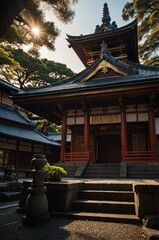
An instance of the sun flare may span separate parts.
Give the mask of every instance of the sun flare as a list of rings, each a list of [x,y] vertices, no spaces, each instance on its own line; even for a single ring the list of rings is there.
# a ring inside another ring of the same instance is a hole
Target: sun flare
[[[32,30],[33,34],[37,36],[40,34],[40,30],[39,27],[33,27]]]

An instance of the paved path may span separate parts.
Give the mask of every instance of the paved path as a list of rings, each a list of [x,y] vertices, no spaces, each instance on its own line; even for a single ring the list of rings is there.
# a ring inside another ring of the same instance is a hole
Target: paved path
[[[142,228],[139,226],[128,224],[89,221],[60,218],[55,217],[51,219],[48,223],[42,225],[31,227],[27,227],[22,224],[22,219],[23,215],[16,212],[17,201],[13,202],[5,203],[0,203],[0,240],[143,240],[145,239],[142,232]],[[119,180],[110,180],[96,179],[95,182],[119,182]],[[136,180],[137,181],[148,182],[152,184],[158,184],[159,181],[149,180]],[[135,180],[125,180],[124,182],[131,182]],[[84,181],[92,181],[88,179]],[[69,180],[72,181],[72,179]],[[83,179],[80,180],[83,181]]]
[[[76,220],[60,218],[52,218],[50,222],[42,225],[31,227],[27,227],[22,224],[22,215],[16,212],[16,207],[12,208],[0,209],[0,239],[3,240],[63,240],[144,240],[141,227],[135,225],[114,223],[99,222],[89,221]]]

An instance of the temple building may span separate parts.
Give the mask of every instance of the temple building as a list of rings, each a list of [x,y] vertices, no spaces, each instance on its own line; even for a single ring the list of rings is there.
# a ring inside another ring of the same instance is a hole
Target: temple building
[[[123,27],[118,28],[116,23],[111,21],[108,7],[105,2],[103,10],[102,24],[96,26],[94,33],[86,35],[73,36],[67,35],[67,40],[70,46],[76,53],[86,68],[79,73],[68,79],[48,86],[36,88],[29,88],[16,93],[13,97],[15,103],[32,112],[58,124],[62,123],[61,155],[60,162],[80,162],[103,163],[158,162],[159,160],[159,107],[158,103],[159,93],[159,67],[150,66],[146,66],[139,63],[138,54],[137,25],[136,20]],[[71,132],[71,141],[70,152],[66,151],[66,137],[68,127]]]
[[[14,165],[15,169],[19,176],[24,176],[31,173],[30,172],[32,168],[31,164],[31,160],[36,153],[46,154],[48,161],[57,161],[59,158],[59,154],[60,144],[55,141],[51,141],[44,135],[35,129],[36,124],[25,117],[20,112],[17,107],[13,105],[13,102],[10,96],[14,93],[19,91],[19,89],[8,82],[0,79],[0,171],[3,170],[10,165]]]

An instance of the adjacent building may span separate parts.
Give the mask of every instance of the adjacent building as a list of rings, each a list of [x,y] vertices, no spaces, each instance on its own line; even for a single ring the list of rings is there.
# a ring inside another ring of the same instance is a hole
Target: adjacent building
[[[12,97],[11,99],[10,95],[14,93],[18,93],[19,89],[10,84],[10,83],[0,79],[0,168],[1,170],[5,169],[9,165],[14,165],[17,172],[22,172],[26,173],[31,171],[32,167],[31,165],[31,161],[33,157],[36,153],[46,154],[47,159],[51,162],[55,161],[59,161],[59,154],[60,144],[55,141],[51,141],[44,135],[39,132],[35,129],[35,123],[34,123],[20,113],[17,107],[13,105]]]

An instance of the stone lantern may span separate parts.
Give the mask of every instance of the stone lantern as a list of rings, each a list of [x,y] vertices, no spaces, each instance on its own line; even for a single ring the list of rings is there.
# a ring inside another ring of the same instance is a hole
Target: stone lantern
[[[28,189],[29,193],[28,197],[26,201],[25,210],[25,214],[23,217],[23,224],[26,225],[35,225],[41,223],[43,223],[49,220],[48,207],[48,203],[46,195],[46,188],[44,185],[44,176],[45,172],[44,169],[43,169],[47,161],[45,155],[43,154],[35,154],[33,159],[32,160],[33,167],[34,167],[32,171],[33,177],[33,181],[30,188]]]

